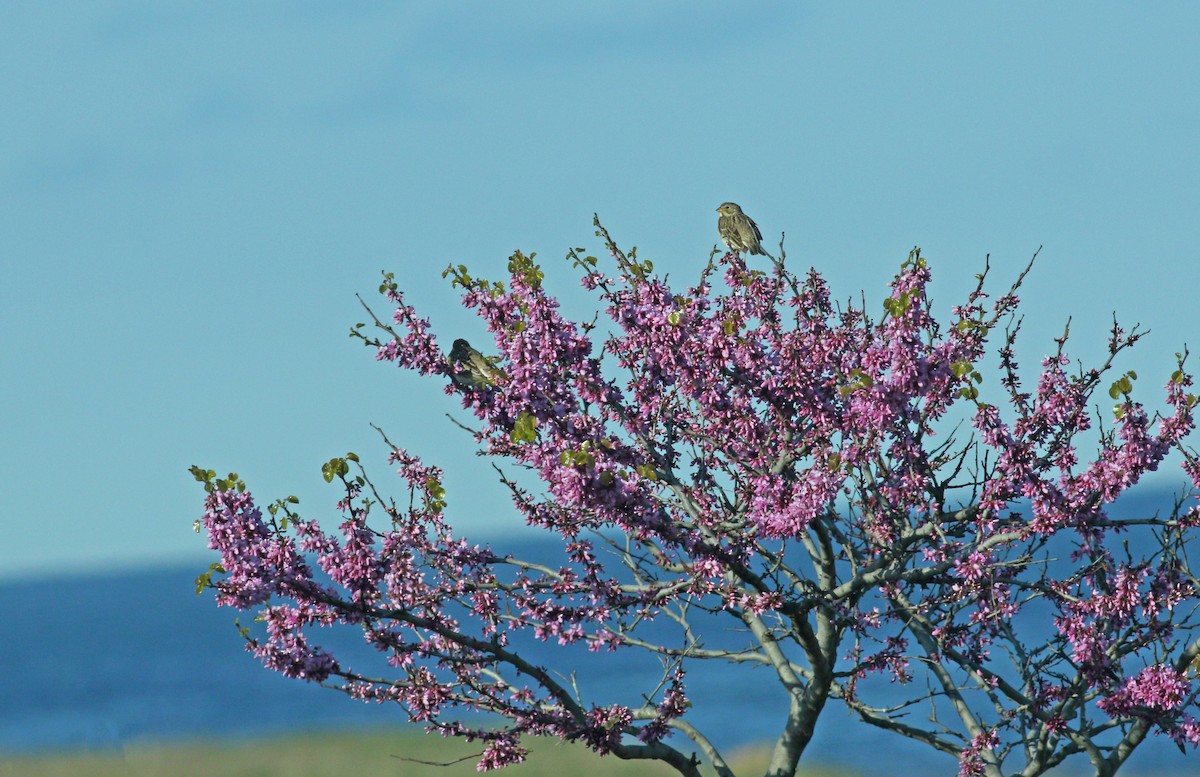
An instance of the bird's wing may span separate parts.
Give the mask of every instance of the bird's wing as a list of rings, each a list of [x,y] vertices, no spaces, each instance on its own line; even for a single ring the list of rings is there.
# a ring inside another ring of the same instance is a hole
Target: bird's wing
[[[497,380],[507,380],[507,374],[493,363],[493,361],[479,352],[473,350],[470,356],[470,365],[477,374],[481,376],[489,383],[493,383]]]
[[[743,216],[738,225],[738,231],[744,242],[748,245],[752,245],[761,240],[761,233],[755,222],[749,216]]]

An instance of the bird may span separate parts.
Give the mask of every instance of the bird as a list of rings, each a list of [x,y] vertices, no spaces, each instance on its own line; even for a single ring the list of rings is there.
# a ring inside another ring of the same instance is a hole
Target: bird
[[[718,221],[718,229],[720,237],[730,250],[736,253],[745,252],[749,254],[767,255],[761,244],[762,235],[756,223],[744,213],[739,205],[731,202],[724,202],[716,210],[720,215]]]
[[[474,391],[495,385],[497,379],[507,379],[506,374],[470,345],[467,340],[460,338],[454,341],[449,355],[448,362],[452,370],[452,381],[460,389]]]

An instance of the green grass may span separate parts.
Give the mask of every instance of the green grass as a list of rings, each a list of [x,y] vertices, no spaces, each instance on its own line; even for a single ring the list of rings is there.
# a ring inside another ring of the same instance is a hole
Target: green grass
[[[317,733],[248,741],[210,741],[192,743],[131,745],[120,751],[85,752],[16,757],[0,756],[0,777],[342,777],[346,775],[377,777],[464,777],[477,774],[473,757],[447,767],[421,764],[417,761],[443,763],[479,753],[481,746],[417,732],[392,730],[363,733]],[[544,740],[530,740],[531,754],[526,762],[496,773],[505,777],[561,777],[565,775],[586,775],[592,777],[669,777],[678,773],[663,764],[622,761],[614,757],[601,758],[580,745]],[[767,760],[766,748],[751,748],[728,755],[738,774],[762,774]],[[801,768],[800,777],[850,777],[849,772]]]

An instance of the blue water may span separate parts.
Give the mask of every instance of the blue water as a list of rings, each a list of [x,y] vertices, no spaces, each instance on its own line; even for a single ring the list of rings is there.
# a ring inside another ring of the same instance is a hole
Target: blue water
[[[242,737],[319,729],[375,728],[407,721],[400,707],[356,702],[340,693],[270,673],[245,651],[233,623],[239,612],[215,606],[211,593],[196,597],[193,580],[203,565],[107,575],[0,585],[0,623],[5,624],[0,649],[0,752],[118,748],[127,743],[216,736]],[[696,674],[689,678],[689,694],[696,704],[689,718],[726,747],[772,740],[786,708],[770,672],[719,668],[702,687]],[[858,723],[831,701],[804,761],[811,763],[833,763],[851,767],[866,777],[955,774],[954,759]],[[580,651],[578,667],[614,697],[631,704],[655,670],[626,658],[626,651],[595,655]],[[1123,773],[1193,774],[1200,770],[1200,755],[1183,756],[1161,737],[1142,746]],[[320,641],[336,655],[378,659],[354,632],[332,633]],[[535,661],[552,667],[556,646],[544,646]]]

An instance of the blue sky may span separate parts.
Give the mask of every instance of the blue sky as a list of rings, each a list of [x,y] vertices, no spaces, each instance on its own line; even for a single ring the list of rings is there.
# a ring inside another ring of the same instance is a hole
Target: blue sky
[[[1200,251],[1200,6],[1193,4],[1040,3],[618,3],[140,3],[0,4],[0,300],[6,318],[0,338],[0,468],[0,577],[205,558],[203,540],[190,530],[203,501],[187,465],[238,471],[262,500],[295,493],[312,515],[330,517],[335,494],[320,478],[320,463],[352,449],[386,482],[384,450],[368,423],[447,470],[452,519],[472,536],[495,536],[517,523],[467,439],[444,416],[462,411],[436,384],[379,364],[345,334],[361,317],[354,294],[373,298],[381,269],[392,270],[441,335],[486,339],[440,274],[450,261],[498,278],[512,250],[538,251],[554,286],[581,312],[589,302],[561,257],[569,245],[596,247],[590,220],[596,211],[618,239],[682,281],[702,265],[715,242],[716,204],[734,199],[756,219],[773,244],[785,230],[790,260],[825,272],[838,296],[877,299],[910,246],[920,245],[934,265],[936,300],[949,307],[991,254],[997,280],[1010,280],[1040,244],[1044,252],[1026,290],[1025,356],[1035,362],[1072,314],[1077,356],[1098,355],[1113,311],[1154,331],[1125,366],[1137,369],[1146,398],[1156,396],[1184,342],[1198,343],[1193,305]]]

